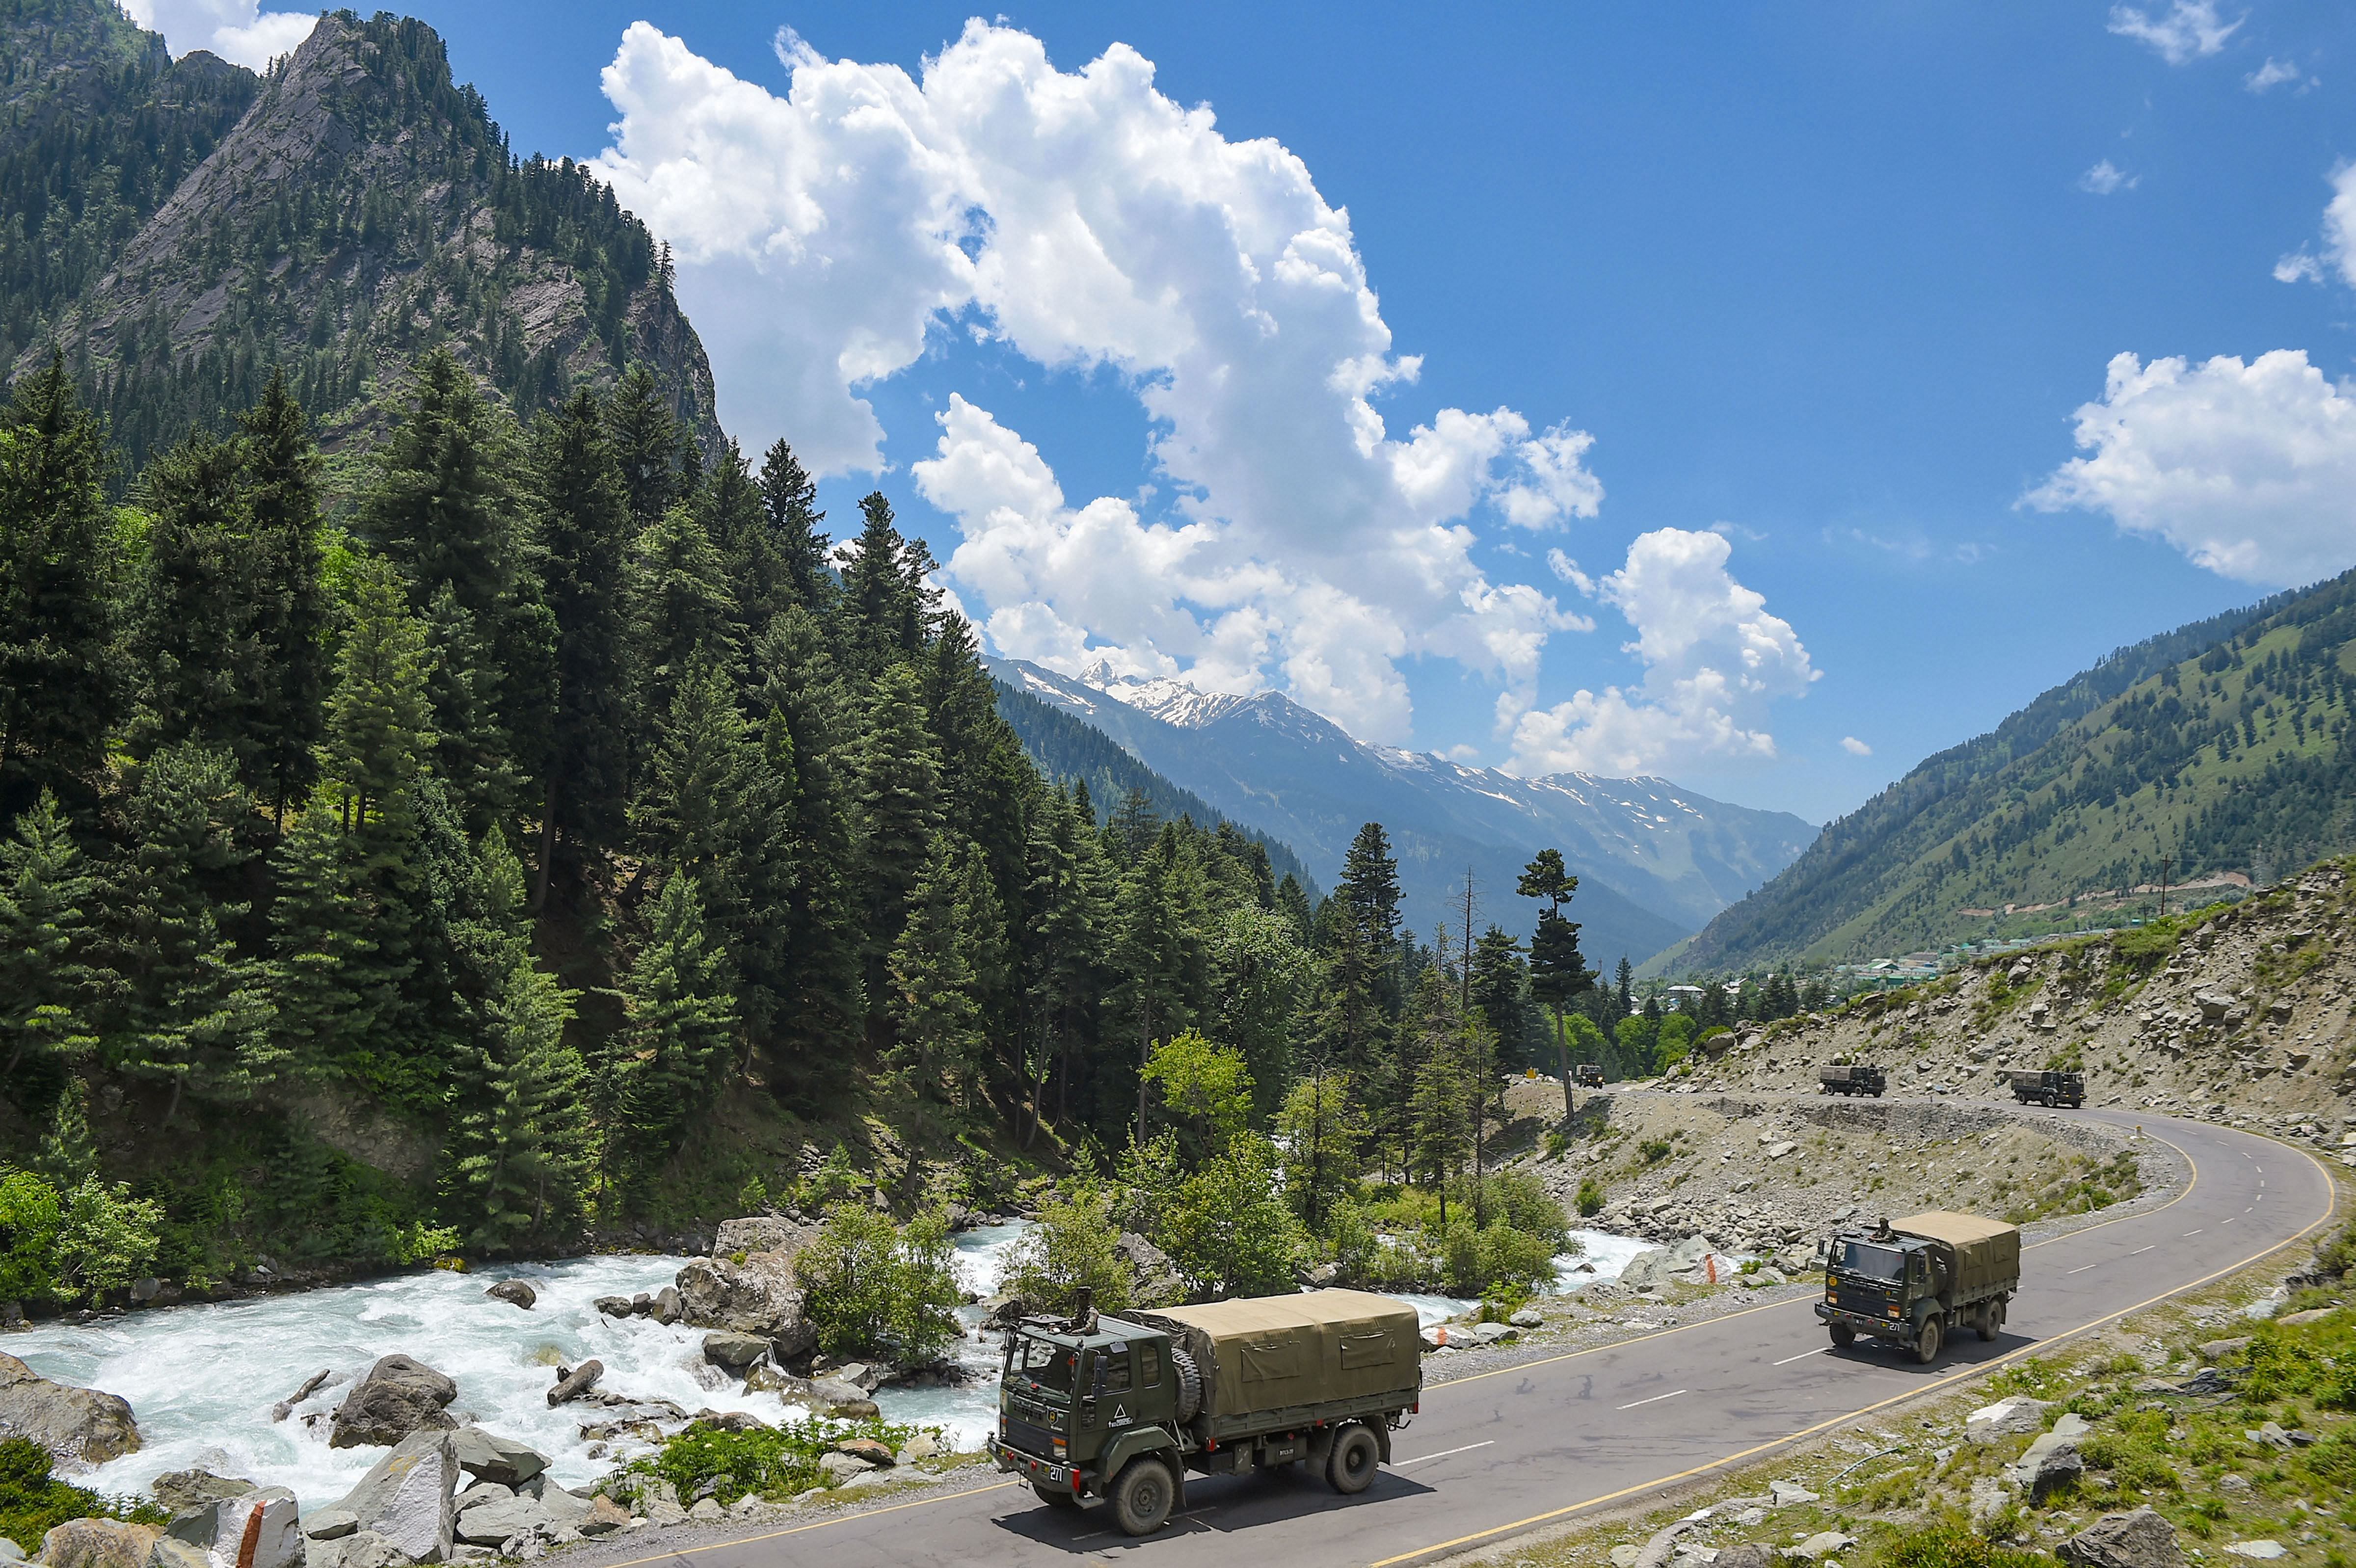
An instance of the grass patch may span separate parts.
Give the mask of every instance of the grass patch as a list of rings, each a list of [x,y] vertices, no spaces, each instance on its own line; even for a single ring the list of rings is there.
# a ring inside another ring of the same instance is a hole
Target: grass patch
[[[605,1485],[609,1493],[626,1496],[640,1491],[646,1479],[668,1481],[684,1504],[710,1496],[725,1507],[750,1494],[776,1502],[826,1482],[818,1461],[839,1442],[851,1437],[874,1437],[898,1451],[921,1429],[873,1421],[849,1422],[813,1417],[763,1430],[737,1432],[697,1422],[666,1442],[660,1450],[618,1469]]]

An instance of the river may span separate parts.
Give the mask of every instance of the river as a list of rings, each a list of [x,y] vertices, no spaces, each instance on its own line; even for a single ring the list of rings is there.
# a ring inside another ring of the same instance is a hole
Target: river
[[[578,1407],[549,1408],[544,1398],[557,1367],[596,1358],[607,1368],[600,1388],[776,1420],[787,1413],[775,1394],[747,1394],[703,1363],[702,1329],[603,1317],[591,1305],[597,1296],[659,1291],[686,1259],[618,1253],[466,1274],[429,1271],[294,1294],[136,1312],[84,1325],[53,1322],[0,1338],[0,1346],[47,1377],[121,1395],[131,1403],[145,1440],[141,1449],[76,1480],[112,1493],[143,1493],[159,1473],[196,1467],[292,1489],[306,1509],[337,1501],[383,1453],[382,1448],[330,1449],[326,1416],[378,1356],[402,1352],[449,1374],[460,1387],[452,1413],[540,1448],[561,1483],[579,1486],[610,1470],[614,1455],[593,1456],[577,1429]],[[966,1388],[879,1391],[877,1401],[887,1420],[941,1427],[963,1448],[979,1445],[994,1424],[998,1348],[977,1333],[982,1312],[969,1307],[957,1358],[977,1375]],[[965,1289],[985,1297],[996,1292],[1007,1250],[1028,1227],[1019,1222],[958,1233],[953,1264]],[[1558,1260],[1558,1290],[1613,1277],[1645,1243],[1597,1232],[1579,1232],[1585,1253]],[[1426,1325],[1462,1314],[1476,1304],[1439,1296],[1407,1296]],[[483,1295],[487,1285],[509,1277],[530,1284],[539,1299],[529,1312]],[[280,1424],[272,1408],[322,1368],[337,1375]]]

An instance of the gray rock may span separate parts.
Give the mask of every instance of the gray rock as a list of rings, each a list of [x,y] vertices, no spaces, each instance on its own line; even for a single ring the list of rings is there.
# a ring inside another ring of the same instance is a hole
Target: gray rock
[[[1478,1344],[1486,1346],[1515,1342],[1519,1337],[1519,1330],[1509,1324],[1484,1322],[1473,1326],[1470,1333]]]
[[[1527,1330],[1533,1330],[1544,1327],[1544,1318],[1535,1308],[1524,1307],[1512,1314],[1508,1320],[1513,1327]]]
[[[772,1214],[723,1220],[716,1229],[711,1251],[715,1257],[731,1257],[738,1253],[751,1254],[784,1251],[789,1258],[816,1234],[816,1229]]]
[[[2184,1561],[2173,1525],[2147,1505],[2126,1513],[2109,1514],[2059,1545],[2056,1555],[2077,1568],[2181,1568]]]
[[[525,1310],[532,1309],[536,1302],[536,1291],[528,1284],[518,1279],[497,1282],[484,1292],[488,1297],[508,1302]]]
[[[547,1403],[552,1408],[578,1398],[592,1389],[602,1376],[605,1370],[601,1361],[593,1359],[573,1369],[559,1369],[559,1379],[547,1394]]]
[[[818,1467],[823,1475],[838,1485],[851,1477],[862,1474],[876,1467],[872,1462],[861,1456],[838,1451],[831,1451],[819,1456]]]
[[[1774,1507],[1788,1507],[1820,1501],[1819,1496],[1794,1482],[1777,1480],[1770,1483],[1770,1495]]]
[[[688,1511],[689,1520],[697,1522],[718,1522],[725,1518],[725,1511],[715,1499],[707,1497],[695,1503]]]
[[[830,1379],[813,1379],[807,1384],[810,1396],[829,1405],[830,1413],[855,1418],[873,1418],[878,1410],[866,1389]]]
[[[2043,1430],[2046,1413],[2051,1407],[2050,1403],[2023,1396],[2015,1396],[1973,1412],[1966,1418],[1965,1430],[1966,1440],[1977,1444],[1989,1444]]]
[[[827,1375],[829,1381],[855,1387],[864,1394],[871,1395],[884,1381],[887,1369],[879,1364],[857,1361],[841,1364]]]
[[[176,1513],[187,1512],[253,1490],[256,1484],[241,1478],[222,1477],[200,1468],[166,1473],[157,1477],[151,1488],[158,1505]]]
[[[632,1303],[630,1298],[619,1296],[605,1296],[595,1298],[593,1303],[594,1309],[602,1315],[614,1317],[626,1317],[632,1315]]]
[[[1117,1237],[1114,1254],[1130,1266],[1132,1276],[1132,1299],[1140,1307],[1172,1305],[1184,1299],[1186,1289],[1184,1280],[1169,1256],[1144,1237],[1125,1231]]]
[[[781,1249],[748,1253],[741,1264],[729,1255],[691,1260],[676,1276],[680,1322],[696,1327],[731,1329],[773,1340],[781,1358],[789,1359],[807,1353],[817,1345],[816,1328],[804,1317],[802,1296],[793,1272],[791,1253]]]
[[[530,1496],[540,1502],[549,1514],[556,1526],[579,1526],[591,1516],[592,1502],[559,1486],[546,1483],[534,1493],[519,1492],[519,1496]]]
[[[0,1352],[0,1433],[27,1439],[48,1451],[58,1467],[68,1472],[87,1469],[139,1449],[141,1439],[130,1404],[117,1396],[43,1379],[17,1358]]]
[[[1711,1568],[1773,1568],[1778,1560],[1774,1550],[1762,1542],[1751,1541],[1739,1543],[1720,1551]]]
[[[550,1510],[539,1500],[511,1496],[481,1503],[457,1515],[455,1531],[457,1539],[471,1544],[499,1545],[519,1535],[553,1526],[555,1521]]]
[[[509,1500],[517,1495],[513,1489],[506,1486],[489,1482],[477,1482],[460,1490],[453,1499],[454,1513],[463,1516],[470,1509],[496,1501]]]
[[[60,1523],[46,1532],[37,1560],[48,1568],[145,1568],[160,1533],[154,1527],[97,1518],[82,1518]]]
[[[902,1446],[896,1456],[899,1463],[905,1465],[937,1456],[941,1451],[940,1445],[928,1432],[919,1431]]]
[[[2083,1477],[2085,1471],[2083,1459],[2074,1443],[2062,1442],[2038,1456],[2033,1464],[2025,1462],[2019,1468],[2032,1503],[2041,1506],[2054,1495],[2075,1487]]]
[[[312,1544],[305,1560],[305,1568],[407,1568],[412,1560],[386,1537],[374,1531],[362,1531],[351,1535]]]
[[[214,1549],[241,1568],[292,1568],[305,1560],[305,1547],[296,1499],[291,1490],[275,1487],[261,1488],[216,1503],[218,1524]]]
[[[444,1409],[456,1395],[456,1385],[447,1376],[405,1355],[394,1354],[380,1358],[334,1413],[329,1445],[334,1448],[397,1444],[415,1431],[449,1431],[458,1424]]]
[[[756,1335],[734,1330],[721,1329],[706,1334],[701,1344],[702,1355],[712,1364],[733,1370],[744,1368],[765,1358],[769,1352],[769,1341]]]
[[[2229,1543],[2225,1548],[2227,1552],[2249,1559],[2263,1561],[2276,1560],[2287,1554],[2287,1549],[2270,1538]]]
[[[2221,1339],[2202,1343],[2196,1348],[2202,1360],[2212,1363],[2220,1362],[2246,1349],[2252,1341],[2248,1335]]]
[[[211,1557],[204,1549],[184,1540],[166,1534],[156,1539],[150,1550],[145,1568],[213,1568]],[[5,1553],[0,1553],[0,1561],[6,1561]]]
[[[339,1540],[359,1532],[358,1516],[347,1509],[329,1508],[316,1510],[304,1518],[303,1526],[305,1536],[314,1541]]]
[[[674,1527],[686,1521],[689,1513],[675,1499],[657,1498],[648,1503],[645,1516],[652,1525],[660,1528]]]
[[[1800,1561],[1815,1562],[1855,1545],[1858,1538],[1839,1531],[1822,1531],[1783,1552],[1786,1558]]]
[[[666,1285],[656,1293],[648,1314],[659,1323],[668,1325],[679,1322],[683,1315],[683,1306],[679,1293],[675,1286]]]
[[[513,1488],[546,1471],[547,1457],[520,1442],[471,1425],[452,1433],[453,1448],[460,1468],[478,1479]]]
[[[24,1562],[27,1555],[23,1548],[11,1538],[0,1536],[0,1564]],[[4,1303],[0,1307],[15,1306],[15,1303]],[[0,1327],[9,1326],[5,1321],[0,1321]]]
[[[588,1502],[586,1515],[574,1526],[585,1536],[598,1536],[626,1527],[630,1517],[627,1509],[608,1497],[601,1496]]]
[[[402,1555],[419,1562],[445,1562],[454,1542],[453,1498],[460,1474],[450,1436],[435,1430],[411,1434],[380,1460],[339,1504],[359,1520],[361,1532],[378,1534]]]

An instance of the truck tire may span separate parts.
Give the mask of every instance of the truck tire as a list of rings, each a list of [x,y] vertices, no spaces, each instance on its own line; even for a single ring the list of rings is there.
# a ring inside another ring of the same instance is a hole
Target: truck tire
[[[1110,1499],[1117,1522],[1126,1534],[1138,1538],[1154,1532],[1166,1522],[1174,1501],[1175,1487],[1170,1468],[1159,1456],[1148,1456],[1133,1459],[1120,1473],[1111,1487]]]
[[[1832,1346],[1837,1349],[1847,1349],[1854,1344],[1856,1337],[1855,1330],[1846,1325],[1835,1324],[1828,1327],[1828,1334]]]
[[[2005,1303],[2000,1297],[1986,1305],[1976,1325],[1976,1331],[1983,1341],[1995,1341],[2005,1320]]]
[[[1033,1488],[1040,1500],[1051,1506],[1067,1509],[1077,1509],[1079,1505],[1077,1499],[1067,1490],[1033,1481]]]
[[[1934,1313],[1925,1318],[1921,1328],[1913,1352],[1915,1360],[1921,1364],[1930,1364],[1936,1360],[1943,1346],[1944,1324],[1941,1316]]]
[[[1175,1384],[1175,1418],[1182,1425],[1192,1421],[1199,1411],[1202,1392],[1202,1381],[1199,1368],[1187,1351],[1173,1345],[1170,1352]]]
[[[1335,1438],[1327,1462],[1326,1477],[1333,1489],[1343,1495],[1355,1495],[1365,1490],[1375,1477],[1379,1465],[1379,1446],[1376,1435],[1362,1424],[1351,1424]]]

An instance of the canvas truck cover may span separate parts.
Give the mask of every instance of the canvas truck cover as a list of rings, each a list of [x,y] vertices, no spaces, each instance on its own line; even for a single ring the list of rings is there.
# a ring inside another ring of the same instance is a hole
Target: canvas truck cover
[[[1890,1221],[1895,1232],[1946,1244],[1953,1256],[1955,1274],[1953,1287],[1959,1294],[1970,1295],[2019,1279],[2021,1235],[2017,1226],[1999,1221],[1953,1211],[1929,1211]]]
[[[1123,1316],[1169,1331],[1188,1350],[1204,1375],[1204,1410],[1213,1417],[1239,1416],[1264,1410],[1419,1389],[1421,1381],[1419,1319],[1413,1307],[1389,1296],[1351,1290],[1325,1289],[1289,1296],[1242,1299]]]
[[[1838,1065],[1820,1068],[1819,1081],[1829,1083],[1840,1083],[1869,1081],[1879,1070],[1870,1065]]]

